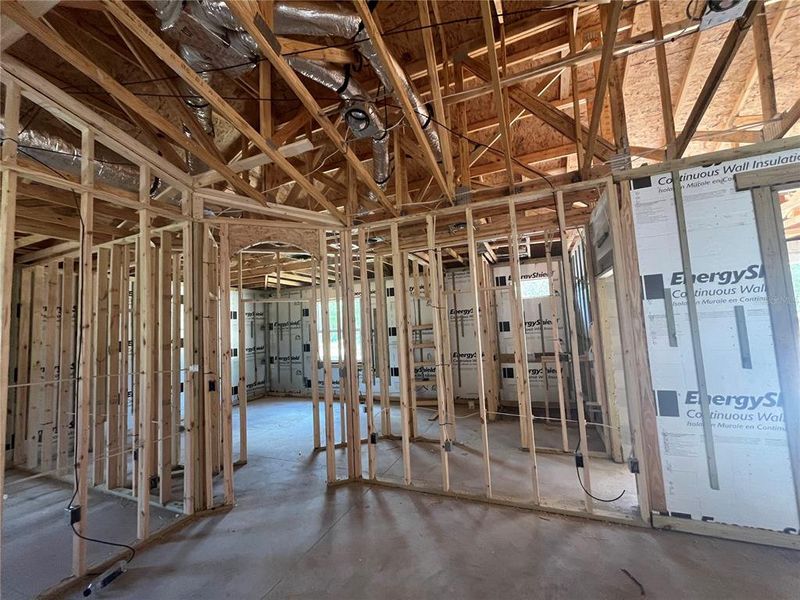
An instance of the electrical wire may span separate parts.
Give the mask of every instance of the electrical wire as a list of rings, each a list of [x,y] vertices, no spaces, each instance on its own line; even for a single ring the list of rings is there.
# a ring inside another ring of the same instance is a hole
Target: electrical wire
[[[607,503],[611,503],[616,501],[623,497],[627,490],[625,489],[616,497],[612,499],[603,499],[595,496],[590,493],[583,484],[580,472],[580,468],[576,462],[575,469],[576,467],[576,475],[580,486],[587,495],[591,498],[597,501]],[[576,457],[579,452],[581,444],[580,439],[579,440],[575,452]]]

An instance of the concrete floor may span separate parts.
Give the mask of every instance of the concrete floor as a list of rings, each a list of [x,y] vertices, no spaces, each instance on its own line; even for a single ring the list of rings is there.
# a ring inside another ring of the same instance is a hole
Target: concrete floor
[[[70,483],[46,477],[29,479],[29,474],[15,469],[6,470],[2,547],[2,596],[4,600],[19,600],[33,598],[40,592],[69,576],[72,571],[72,533],[66,521],[64,509],[72,498],[73,488]],[[88,530],[86,535],[113,542],[129,543],[136,539],[136,502],[90,489],[88,515]],[[119,552],[119,548],[93,543],[87,543],[88,564],[95,563]],[[156,506],[151,506],[151,528],[154,532],[173,521],[179,515]]]
[[[355,600],[379,597],[384,599],[427,598],[641,598],[645,593],[647,598],[759,598],[782,599],[797,598],[800,587],[800,552],[680,534],[573,519],[405,491],[363,485],[325,486],[325,454],[309,452],[311,433],[310,403],[302,400],[255,401],[249,408],[249,463],[236,472],[237,506],[228,513],[199,520],[138,554],[129,571],[108,589],[107,598],[199,599],[210,598],[261,599],[322,598]],[[340,451],[337,466],[344,475],[344,456]]]
[[[519,419],[514,415],[499,417],[487,425],[493,496],[528,503],[533,502],[530,453],[521,449]],[[449,456],[451,490],[479,496],[484,496],[484,468],[480,420],[475,410],[465,405],[456,405],[456,442]],[[540,503],[546,505],[580,511],[585,509],[583,502],[585,496],[578,480],[572,454],[554,453],[538,450],[536,455]],[[610,503],[593,502],[597,511],[631,519],[638,518],[639,511],[635,477],[629,471],[626,464],[618,464],[606,458],[590,457],[589,462],[593,496],[610,500],[624,492],[618,500]],[[412,480],[416,486],[438,489],[442,487],[439,443],[416,443],[411,445]],[[377,450],[377,479],[401,483],[403,478],[401,441],[380,439]],[[537,448],[555,448],[561,445],[560,424],[536,421],[534,435]],[[438,423],[435,410],[419,408],[417,417],[419,436],[438,440]],[[600,437],[594,429],[588,429],[587,436],[591,451],[601,451],[603,447]],[[399,407],[392,405],[392,433],[401,432]],[[568,430],[569,448],[576,449],[579,435],[576,427],[570,426]],[[366,445],[362,449],[364,469],[366,473]],[[379,428],[380,418],[376,412],[375,423]],[[585,486],[585,469],[581,474]],[[361,429],[366,432],[365,423]]]

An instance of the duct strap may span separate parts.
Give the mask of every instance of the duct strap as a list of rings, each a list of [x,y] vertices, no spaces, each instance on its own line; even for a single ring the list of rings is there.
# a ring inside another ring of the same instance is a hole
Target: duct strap
[[[428,103],[424,105],[427,110],[427,115],[425,115],[427,118],[425,122],[421,124],[422,130],[426,130],[430,124],[432,120],[432,116],[433,112],[432,107],[430,103]]]
[[[341,95],[347,88],[350,82],[351,74],[350,64],[345,64],[343,69],[344,73],[344,78],[341,86],[336,89],[335,92],[337,95]]]

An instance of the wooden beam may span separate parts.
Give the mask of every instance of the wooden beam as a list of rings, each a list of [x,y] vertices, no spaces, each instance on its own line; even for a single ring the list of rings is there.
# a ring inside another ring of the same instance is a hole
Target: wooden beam
[[[489,69],[494,93],[495,107],[498,116],[499,128],[503,149],[509,186],[513,189],[514,179],[514,171],[512,161],[512,155],[509,122],[504,96],[499,83],[500,71],[495,50],[494,25],[492,19],[492,7],[489,0],[483,0],[480,5],[485,38],[487,42],[487,47],[491,49],[487,54],[489,62]]]
[[[406,308],[406,295],[405,290],[407,289],[405,260],[400,248],[399,234],[397,222],[391,222],[390,229],[393,285],[396,291],[395,298],[395,322],[397,333],[397,343],[399,375],[401,424],[401,440],[403,471],[403,480],[406,485],[410,485],[412,480],[410,439],[411,435],[410,422],[410,393],[409,378],[410,374],[409,365],[410,343],[408,338],[409,320]]]
[[[432,305],[432,331],[434,343],[434,351],[437,409],[439,427],[440,459],[442,475],[442,491],[449,491],[450,486],[448,446],[451,442],[448,435],[448,407],[445,376],[445,365],[450,359],[449,355],[443,354],[444,345],[443,336],[447,335],[448,319],[446,310],[438,301],[430,302],[434,298],[441,298],[444,288],[443,274],[440,269],[441,250],[436,247],[435,234],[436,230],[434,216],[428,215],[426,219],[429,265],[429,278],[425,284],[428,300]]]
[[[269,62],[261,60],[258,64],[258,91],[259,95],[258,110],[259,134],[266,139],[271,139],[274,129],[273,114],[271,101],[273,85],[272,76],[272,68]],[[273,1],[265,0],[258,4],[262,16],[271,29],[273,23]],[[272,169],[266,164],[261,167],[261,189],[266,195],[272,186]],[[268,197],[275,196],[270,191]]]
[[[0,274],[0,438],[3,442],[3,465],[5,469],[5,445],[7,426],[11,341],[13,269],[14,257],[14,239],[17,191],[17,174],[13,171],[7,170],[2,173],[0,193]],[[6,87],[6,94],[4,108],[5,139],[2,143],[1,157],[4,163],[16,163],[18,150],[17,143],[20,130],[20,106],[21,98],[19,86],[13,83]],[[0,474],[0,523],[2,523],[2,503],[5,472]],[[23,440],[17,439],[16,444],[24,444]]]
[[[582,168],[581,174],[584,179],[588,177],[591,166],[605,96],[613,61],[614,47],[618,25],[624,2],[613,2],[607,13],[605,27],[603,31],[603,45],[599,72],[597,78],[591,117],[585,150],[587,155]]]
[[[762,110],[762,117],[765,122],[777,115],[777,104],[770,44],[770,37],[767,22],[764,2],[760,1],[753,20],[753,32],[759,83],[759,93]]]
[[[737,51],[751,25],[757,11],[758,3],[750,2],[743,15],[733,23],[730,31],[704,84],[680,135],[676,138],[674,158],[681,158],[703,118]]]
[[[572,91],[572,102],[574,125],[574,138],[576,149],[576,158],[579,171],[583,168],[585,157],[585,152],[582,140],[582,126],[580,104],[578,96],[579,85],[578,74],[578,66],[574,64],[570,66],[570,79]],[[574,55],[579,51],[577,39],[577,30],[579,11],[579,7],[574,7],[568,20],[570,53]]]
[[[95,333],[95,367],[93,373],[96,378],[93,382],[94,386],[93,411],[94,421],[93,444],[93,485],[97,486],[105,481],[106,463],[109,450],[106,438],[106,425],[108,417],[108,382],[109,314],[109,273],[111,254],[109,248],[98,248],[96,263],[96,284]]]
[[[409,202],[406,169],[406,155],[403,146],[404,134],[405,132],[403,127],[398,127],[393,135],[394,155],[395,202],[398,212],[402,211],[404,205]]]
[[[326,477],[329,484],[336,480],[335,449],[335,433],[334,424],[331,343],[329,288],[327,277],[323,276],[320,286],[320,298],[322,327],[324,384],[325,424]],[[328,273],[328,252],[326,235],[325,231],[319,231],[320,262],[320,273],[323,275]]]
[[[533,424],[532,403],[534,399],[531,395],[527,344],[525,333],[525,324],[520,267],[519,244],[516,210],[513,200],[509,200],[509,209],[510,233],[509,238],[510,286],[510,305],[513,328],[514,362],[516,371],[518,408],[521,432],[522,447],[528,449],[530,461],[532,493],[534,503],[538,504],[540,500],[535,438]],[[554,320],[552,329],[557,329]]]
[[[256,168],[266,165],[271,164],[272,160],[265,154],[259,153],[254,155],[239,159],[228,163],[229,167],[235,172],[249,171]],[[308,140],[304,138],[296,142],[290,144],[286,144],[281,146],[277,144],[277,134],[272,136],[273,141],[278,147],[278,151],[287,158],[298,156],[314,149],[313,144]],[[208,186],[224,180],[224,177],[218,173],[215,169],[211,169],[202,173],[192,176],[196,186],[201,187]]]
[[[198,485],[198,437],[197,425],[199,421],[198,396],[199,363],[198,348],[200,342],[197,335],[198,329],[198,315],[202,314],[200,307],[196,309],[197,287],[195,280],[195,250],[198,244],[194,237],[198,223],[187,222],[182,230],[183,276],[184,363],[195,367],[186,371],[183,376],[184,390],[185,459],[183,497],[185,514],[192,514],[198,510],[201,504],[197,491]],[[189,192],[183,194],[183,206],[185,214],[193,216],[197,213],[202,216],[202,208]]]
[[[354,0],[358,12],[370,41],[379,59],[384,66],[390,79],[392,90],[403,90],[402,75],[398,64],[386,45],[378,26],[365,0]],[[402,108],[408,124],[411,128],[423,153],[424,162],[430,173],[447,198],[453,200],[454,192],[448,188],[447,183],[437,163],[437,159],[420,123],[418,115],[408,96],[403,93],[398,93]]]
[[[158,297],[157,308],[158,330],[158,398],[156,403],[158,426],[158,456],[159,500],[162,505],[166,505],[171,499],[172,475],[172,444],[176,441],[172,436],[172,370],[180,368],[180,363],[172,365],[172,321],[179,315],[172,315],[173,278],[178,276],[172,270],[173,263],[172,258],[173,238],[171,232],[161,232],[160,237],[160,246],[158,250],[158,291],[154,290]]]
[[[657,0],[650,0],[650,9],[653,26],[654,36],[657,43],[655,49],[662,113],[662,117],[667,147],[667,157],[671,156],[675,141],[675,128],[670,83],[665,44],[661,43],[664,36],[660,5]]]
[[[80,577],[87,573],[87,553],[86,542],[80,535],[87,535],[88,499],[88,484],[90,413],[92,388],[91,366],[94,357],[93,338],[93,282],[92,273],[94,213],[93,211],[94,199],[90,191],[83,191],[81,195],[81,235],[79,281],[79,329],[78,333],[80,352],[78,358],[79,364],[77,398],[74,418],[75,444],[75,498],[72,503],[81,507],[81,520],[73,526],[77,534],[73,536],[73,560],[72,565],[73,575]],[[88,130],[82,132],[81,155],[81,183],[90,188],[94,182],[94,134]]]
[[[246,464],[247,460],[247,372],[246,315],[246,304],[244,298],[243,273],[243,254],[239,251],[238,258],[238,298],[237,321],[238,345],[238,383],[237,392],[238,400],[240,449],[237,464]],[[316,319],[316,302],[312,302],[311,318]],[[312,385],[317,381],[315,361]],[[312,344],[316,338],[316,327],[312,333],[314,337]]]
[[[127,397],[123,398],[121,394],[121,379],[128,379],[127,370],[121,378],[122,355],[128,352],[127,341],[122,334],[122,327],[127,328],[128,289],[123,287],[123,262],[127,255],[127,247],[118,243],[111,248],[109,299],[109,321],[110,343],[108,347],[108,392],[109,396],[107,417],[108,421],[108,454],[106,462],[105,480],[108,490],[122,486],[124,481],[123,467],[127,472],[127,461],[124,454],[125,442],[125,429],[127,422]],[[73,286],[73,275],[74,259],[64,259],[64,280],[62,308],[62,317],[71,313]],[[71,335],[66,331],[62,319],[62,354],[61,365],[72,363]],[[62,389],[62,403],[66,404],[71,398],[72,385],[68,383]],[[64,463],[68,455],[64,446]]]
[[[230,262],[231,264],[229,225],[221,225],[219,234],[219,312],[222,317],[219,333],[222,371],[220,379],[222,412],[222,462],[224,486],[224,504],[232,506],[234,502],[233,463],[232,389],[231,344],[231,329],[228,323],[230,315],[231,281]]]
[[[469,144],[467,140],[468,130],[466,104],[460,103],[453,108],[456,112],[456,129],[459,134],[458,138],[459,156],[459,175],[460,185],[469,190],[471,177],[470,173],[469,150]],[[454,62],[455,89],[456,93],[464,91],[464,65],[460,62]]]
[[[137,538],[141,540],[150,536],[150,472],[152,452],[152,431],[153,413],[152,409],[153,379],[152,375],[155,370],[154,355],[151,348],[155,343],[156,338],[153,328],[156,319],[152,312],[149,289],[152,276],[152,254],[150,249],[151,217],[144,207],[139,213],[139,237],[137,245],[136,272],[139,306],[137,353],[138,411],[138,472],[133,475],[137,478]],[[140,167],[139,192],[143,205],[149,202],[150,173],[148,167]]]
[[[396,214],[383,191],[362,163],[347,146],[336,128],[322,110],[317,101],[301,81],[298,74],[293,70],[268,39],[272,34],[260,14],[253,15],[250,4],[241,0],[231,0],[228,5],[243,27],[255,40],[260,50],[322,128],[330,140],[354,169],[359,178],[376,196],[381,204],[392,214]],[[320,191],[313,187],[312,183],[308,182],[308,187],[304,186],[304,190],[316,200],[333,211],[330,204]],[[301,179],[294,177],[302,185]]]
[[[360,301],[362,346],[363,378],[365,389],[365,407],[367,424],[368,454],[368,479],[376,479],[376,455],[377,445],[371,442],[373,435],[376,435],[374,422],[373,371],[372,347],[373,341],[372,314],[372,296],[367,265],[367,232],[365,227],[360,227],[358,231],[359,276],[361,293]],[[376,290],[377,294],[384,293],[384,290]],[[360,440],[356,438],[355,443],[360,444]],[[315,307],[310,310],[315,311]]]
[[[352,64],[356,62],[355,54],[352,50],[341,47],[329,47],[294,39],[278,36],[278,40],[281,47],[281,52],[283,56],[301,54],[304,59],[320,61],[337,64]]]
[[[479,270],[483,262],[478,259],[474,228],[473,213],[472,208],[468,207],[465,213],[472,299],[475,310],[475,332],[477,364],[477,387],[481,434],[481,450],[483,462],[483,475],[484,493],[487,498],[492,498],[492,487],[487,423],[488,419],[487,410],[487,386],[484,368],[484,333],[479,321],[487,318],[487,315],[481,313],[483,291],[480,287],[480,281]]]
[[[454,170],[450,132],[446,125],[448,121],[443,102],[441,89],[438,74],[438,69],[432,31],[428,0],[419,0],[419,6],[422,34],[433,102],[435,116],[438,123],[438,129],[444,166],[444,172],[450,196],[454,195]],[[442,57],[446,64],[447,56]],[[447,72],[445,68],[445,78],[447,78]]]

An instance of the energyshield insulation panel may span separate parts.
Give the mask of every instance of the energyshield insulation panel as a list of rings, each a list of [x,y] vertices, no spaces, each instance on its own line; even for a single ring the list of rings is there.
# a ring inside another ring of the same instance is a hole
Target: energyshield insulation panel
[[[660,449],[668,510],[671,514],[698,520],[714,521],[797,533],[798,521],[781,394],[775,357],[766,286],[750,191],[736,192],[734,174],[783,164],[800,163],[800,152],[790,151],[772,155],[738,160],[685,170],[680,173],[700,339],[704,361],[719,489],[711,489],[687,304],[687,295],[680,251],[671,173],[633,180],[632,199],[653,390],[655,394]]]

